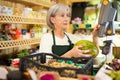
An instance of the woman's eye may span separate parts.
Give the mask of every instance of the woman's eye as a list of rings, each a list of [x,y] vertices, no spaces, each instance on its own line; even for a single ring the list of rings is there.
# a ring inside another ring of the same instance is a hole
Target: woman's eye
[[[64,17],[64,15],[61,15],[61,17]]]
[[[61,17],[66,17],[64,16],[70,17],[70,15],[61,15]]]
[[[70,14],[62,14],[59,16],[63,17],[67,16],[65,17],[71,17]]]
[[[71,15],[69,14],[67,14],[67,17],[71,17]]]

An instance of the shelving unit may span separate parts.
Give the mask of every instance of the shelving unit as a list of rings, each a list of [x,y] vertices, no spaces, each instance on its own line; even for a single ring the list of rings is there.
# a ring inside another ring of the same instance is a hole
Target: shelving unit
[[[44,1],[41,0],[41,1],[36,0],[38,1],[28,0],[7,0],[5,1],[9,1],[21,3],[26,5],[35,6],[42,6],[48,8],[52,6],[54,4]]]
[[[44,19],[34,18],[26,18],[19,16],[10,16],[4,15],[0,15],[0,23],[16,23],[29,24],[38,24],[45,25],[45,20]]]
[[[4,49],[17,47],[29,45],[38,44],[40,43],[40,39],[38,38],[32,38],[30,39],[17,40],[13,40],[5,41],[0,41],[0,49]]]
[[[93,0],[71,0],[69,1],[73,3],[74,2],[88,2]]]
[[[13,24],[11,23],[22,24],[33,24],[46,25],[46,20],[42,18],[29,18],[21,16],[12,15],[12,16],[0,14],[0,24],[5,23],[9,23]],[[1,41],[0,42],[0,50],[4,49],[15,48],[15,47],[18,48],[18,47],[32,45],[41,43],[40,42],[40,38],[29,38],[31,39],[27,39],[15,40]],[[4,0],[12,3],[18,3],[19,5],[19,3],[24,5],[27,6],[31,7],[32,8],[36,6],[38,7],[42,6],[40,7],[48,8],[52,6],[54,4],[41,0],[35,0],[37,1],[33,0]]]

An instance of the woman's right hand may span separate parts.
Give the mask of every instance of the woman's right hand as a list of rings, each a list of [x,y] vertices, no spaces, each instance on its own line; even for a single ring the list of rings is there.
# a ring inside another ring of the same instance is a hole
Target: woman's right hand
[[[91,51],[89,50],[80,50],[80,48],[84,47],[82,46],[77,46],[73,47],[70,51],[71,58],[72,57],[90,57],[92,55],[87,54],[83,54]]]

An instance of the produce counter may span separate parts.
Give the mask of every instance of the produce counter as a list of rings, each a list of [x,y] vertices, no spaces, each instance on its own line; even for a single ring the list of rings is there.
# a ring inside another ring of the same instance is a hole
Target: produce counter
[[[95,75],[96,80],[112,80],[112,78],[105,73],[109,71],[105,69],[109,66],[105,64],[100,68],[100,69],[96,75],[96,77]]]
[[[35,67],[35,65],[32,64],[36,64],[34,63],[35,61],[39,61],[39,59],[38,56],[42,56],[43,54],[41,53],[41,54],[37,54],[33,56],[32,54],[31,56],[26,56],[20,60],[24,60],[24,61],[22,61],[22,63],[21,63],[21,68],[22,70],[28,70],[29,71],[29,70],[32,70],[32,73],[34,71],[34,72],[41,72],[41,70],[42,68],[40,69],[40,65],[41,67],[45,66],[45,64],[43,65],[42,64],[39,64],[38,70],[37,67]],[[77,59],[77,61],[85,62],[86,63],[86,65],[81,65],[81,68],[80,69],[79,68],[75,70],[79,70],[79,71],[87,69],[86,71],[89,71],[89,75],[91,71],[90,70],[92,70],[92,67],[89,66],[93,66],[91,65],[93,61],[93,60],[88,58],[88,61],[87,58],[86,59],[84,58],[84,59],[81,58],[81,59],[79,58],[79,60]],[[68,65],[68,62],[69,62],[69,66],[71,61],[71,60],[67,60],[67,62],[65,62],[65,60],[63,61],[63,60],[60,60],[60,57],[57,63],[55,61],[51,62],[51,64],[53,63],[56,63],[56,66],[58,64],[60,65],[62,64],[63,67],[65,64]],[[70,78],[70,77],[62,77],[60,75],[58,76],[60,79],[59,80],[81,80],[76,78]],[[12,64],[11,65],[12,65],[12,67],[18,67],[19,64],[18,64],[18,59],[14,59],[14,60],[12,60]],[[93,78],[93,76],[88,76],[88,75],[80,75],[81,78],[83,78],[85,76],[86,77],[87,76],[88,80],[89,78]],[[29,67],[24,67],[25,65],[33,66],[33,68],[29,68]],[[46,53],[46,54],[44,54],[44,57],[45,55],[49,55],[49,56],[53,54],[48,54]],[[62,70],[63,70],[64,68],[63,69],[62,68],[60,69],[60,74]],[[14,70],[12,68],[9,68],[10,70]],[[54,59],[56,59],[57,57],[54,56]],[[81,60],[87,60],[86,62]],[[83,68],[88,66],[88,68]],[[48,70],[48,73],[50,73],[50,71]],[[28,61],[28,59],[31,61],[27,62]],[[91,80],[95,80],[95,79],[91,79]],[[54,72],[54,70],[53,69],[52,70]],[[50,67],[49,69],[51,69]],[[70,68],[71,70],[72,68]],[[90,68],[90,70],[88,68]],[[55,71],[57,71],[57,69]],[[99,76],[101,76],[101,74]],[[102,78],[101,80],[103,80]],[[45,57],[48,58],[48,57]],[[100,58],[101,61],[101,58]],[[64,62],[64,65],[63,65]],[[73,63],[71,64],[72,65]],[[43,67],[46,68],[46,67]],[[96,69],[99,70],[99,69]],[[33,57],[31,58],[31,57]],[[50,57],[49,58],[50,59]],[[52,66],[54,66],[52,65]],[[82,67],[82,66],[84,66]],[[102,67],[100,66],[100,67]],[[59,70],[58,71],[59,72]],[[43,72],[42,73],[43,74]],[[65,72],[64,73],[65,74]],[[67,72],[66,73],[67,74]],[[62,74],[63,75],[63,73]],[[40,75],[38,74],[38,75]],[[33,60],[32,59],[33,59]],[[62,62],[61,61],[62,61]],[[29,63],[30,62],[30,63]],[[90,64],[90,65],[89,65]],[[51,65],[50,65],[51,66]],[[74,66],[75,67],[75,66]],[[79,67],[79,66],[78,66]],[[54,67],[53,68],[54,68]],[[69,69],[69,68],[68,69]],[[94,71],[94,70],[93,70]],[[103,70],[104,71],[104,70]],[[76,74],[75,74],[76,75]],[[71,75],[72,76],[72,75]],[[107,79],[108,80],[108,79]]]
[[[79,79],[72,78],[60,77],[60,80],[77,80]]]
[[[96,80],[120,80],[120,59],[112,59],[112,61],[109,61],[105,62],[105,63],[98,72],[95,77],[96,77]]]
[[[11,63],[12,67],[20,68],[19,69],[20,71],[17,70],[13,71],[10,70],[9,73],[9,77],[11,80],[11,76],[14,77],[13,75],[17,73],[20,74],[21,74],[22,71],[23,76],[24,74],[25,79],[30,78],[32,78],[36,76],[36,78],[44,77],[48,78],[50,75],[55,76],[55,78],[60,78],[58,79],[54,79],[57,80],[78,80],[74,78],[76,77],[83,78],[92,78],[94,77],[83,75],[79,75],[78,77],[78,74],[83,74],[83,73],[88,75],[92,74],[93,63],[93,59],[91,58],[82,58],[84,57],[79,58],[75,58],[71,59],[71,58],[69,59],[56,56],[52,54],[48,54],[40,53],[42,54],[31,55],[23,57],[19,60],[16,59],[12,60],[12,65]],[[49,62],[46,61],[47,60],[49,59]],[[47,63],[44,63],[45,60]],[[56,77],[57,75],[59,77]],[[20,64],[17,63],[19,62]],[[41,63],[40,61],[41,59]],[[19,80],[21,80],[20,78]],[[20,76],[21,78],[21,75]]]
[[[3,72],[3,70],[5,70],[6,69],[7,73],[1,73],[2,74],[2,76],[0,76],[0,79],[6,79],[8,77],[5,75],[8,74],[8,72],[7,69],[9,69],[10,72],[9,72],[9,78],[11,74],[11,76],[15,74],[18,74],[20,76],[18,73],[20,73],[18,68],[14,68],[14,67],[4,67],[4,66],[0,66],[0,70],[2,70],[1,72]],[[82,75],[82,74],[79,74],[78,78],[62,77],[60,75],[59,76],[57,75],[55,75],[59,77],[59,80],[81,80],[81,78],[87,78],[91,80],[96,80],[96,79],[94,79],[94,76]],[[11,73],[11,71],[10,70],[12,70],[13,72]],[[49,70],[48,73],[50,73]],[[3,69],[3,70],[2,69]],[[4,71],[5,72],[5,71]],[[34,74],[33,75],[34,75]]]

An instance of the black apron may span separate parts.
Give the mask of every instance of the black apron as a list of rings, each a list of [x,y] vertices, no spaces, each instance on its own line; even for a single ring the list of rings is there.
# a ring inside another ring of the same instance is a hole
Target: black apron
[[[67,35],[68,34],[64,34],[66,35],[68,39],[69,45],[56,45],[54,32],[52,31],[53,40],[53,44],[52,49],[53,54],[55,54],[59,56],[60,56],[72,49],[74,45],[71,41]]]

